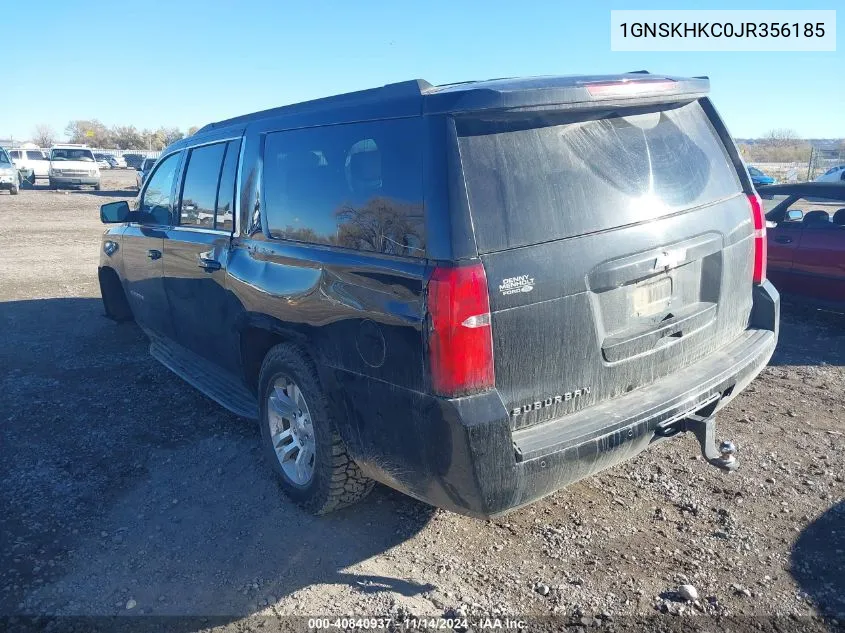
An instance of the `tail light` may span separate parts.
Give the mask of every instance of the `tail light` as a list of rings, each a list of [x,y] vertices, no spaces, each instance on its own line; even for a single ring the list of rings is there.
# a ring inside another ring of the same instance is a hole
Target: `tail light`
[[[438,395],[455,396],[492,388],[494,384],[494,371],[490,311],[486,276],[482,263],[453,268],[439,267],[434,270],[428,286],[428,307],[431,320],[431,328],[429,336],[429,355],[433,389]]]
[[[753,283],[760,284],[766,280],[767,262],[767,251],[766,220],[763,212],[761,200],[757,193],[747,195],[750,204],[754,231],[754,253],[753,276]]]

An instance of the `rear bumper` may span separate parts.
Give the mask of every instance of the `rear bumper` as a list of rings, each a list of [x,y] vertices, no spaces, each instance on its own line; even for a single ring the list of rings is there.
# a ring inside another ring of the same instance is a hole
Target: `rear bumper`
[[[395,391],[379,395],[378,409],[411,410],[410,420],[403,424],[394,419],[383,425],[381,419],[364,422],[359,414],[357,427],[346,439],[357,461],[370,476],[436,506],[484,519],[523,506],[585,477],[630,458],[661,438],[655,435],[655,427],[705,409],[721,408],[749,384],[768,362],[777,342],[779,323],[779,295],[769,282],[754,288],[754,301],[749,327],[739,338],[705,359],[670,378],[562,418],[511,432],[509,416],[496,391],[447,401],[416,394],[399,403]],[[348,384],[343,389],[361,392],[362,385]]]

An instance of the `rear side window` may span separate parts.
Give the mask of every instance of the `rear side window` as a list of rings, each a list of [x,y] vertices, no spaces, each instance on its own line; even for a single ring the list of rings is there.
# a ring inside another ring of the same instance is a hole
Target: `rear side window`
[[[190,152],[182,193],[180,212],[180,225],[232,231],[232,213],[235,179],[240,140],[197,147]]]
[[[215,203],[221,169],[226,148],[225,142],[196,148],[190,151],[187,168],[185,175],[180,212],[180,225],[207,228],[214,228]]]
[[[26,151],[27,159],[32,160],[44,160],[44,155],[39,151]]]
[[[240,149],[240,140],[228,142],[222,169],[218,190],[215,221],[215,228],[219,230],[233,231],[233,212],[237,169]]]
[[[742,188],[735,170],[717,134],[697,101],[678,107],[667,106],[629,116],[614,115],[582,121],[565,114],[456,118],[459,149],[479,251],[489,252],[580,235],[647,220],[739,194]]]
[[[265,138],[262,205],[271,237],[402,256],[423,257],[425,253],[421,153],[421,120],[416,118],[349,124],[271,133]]]

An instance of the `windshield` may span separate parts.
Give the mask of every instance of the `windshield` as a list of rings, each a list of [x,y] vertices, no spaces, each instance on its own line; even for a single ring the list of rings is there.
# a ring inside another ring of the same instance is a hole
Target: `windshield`
[[[90,149],[63,148],[52,149],[51,158],[52,161],[71,161],[96,162]]]
[[[677,210],[694,207],[741,193],[739,179],[722,143],[701,106],[694,102],[679,106],[663,106],[624,116],[617,112],[586,115],[557,113],[471,116],[456,119],[460,157],[480,252],[490,252],[590,233],[664,216]]]
[[[142,170],[146,171],[152,168],[155,163],[155,159],[145,159],[143,165]]]
[[[0,164],[5,165],[11,165],[11,162],[7,154],[6,154],[5,150],[0,149]]]

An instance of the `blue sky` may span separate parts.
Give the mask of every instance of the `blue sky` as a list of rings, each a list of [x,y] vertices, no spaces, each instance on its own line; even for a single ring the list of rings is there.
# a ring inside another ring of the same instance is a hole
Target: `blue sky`
[[[639,69],[682,75],[709,75],[714,101],[735,137],[758,136],[773,128],[792,128],[804,137],[845,137],[845,52],[839,35],[836,52],[796,53],[639,53],[610,51],[610,9],[696,8],[692,2],[619,2],[544,0],[466,2],[433,0],[413,2],[305,2],[261,0],[141,0],[137,2],[39,0],[36,11],[6,10],[2,30],[9,35],[0,106],[0,137],[29,138],[36,123],[49,123],[61,134],[70,119],[98,118],[106,124],[133,124],[139,128],[165,126],[187,127],[278,105],[413,78],[439,83],[504,76],[617,72]],[[785,9],[808,8],[798,1],[771,0],[767,2],[709,2],[706,8]],[[812,9],[836,9],[838,2],[824,0],[812,3]]]

